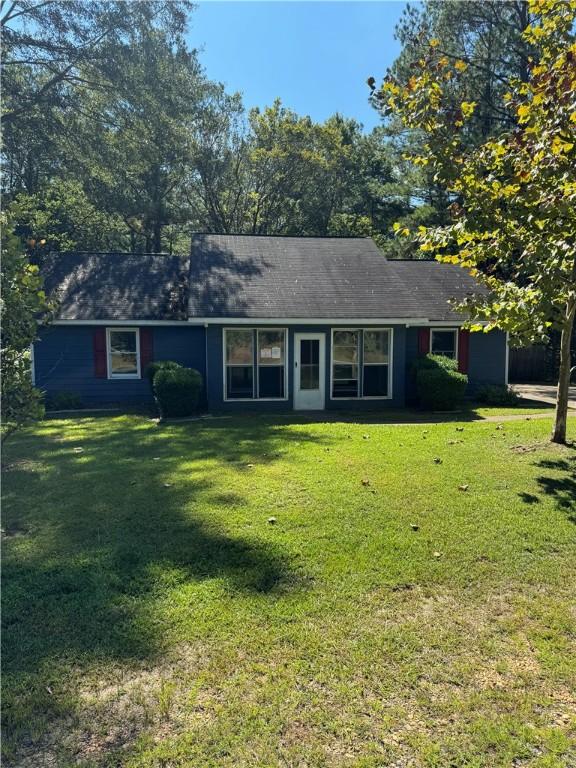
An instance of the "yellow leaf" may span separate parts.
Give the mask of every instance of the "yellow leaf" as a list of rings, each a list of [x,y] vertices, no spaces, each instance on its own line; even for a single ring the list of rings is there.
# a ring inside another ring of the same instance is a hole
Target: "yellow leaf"
[[[468,65],[462,60],[457,60],[454,65],[456,70],[463,72],[467,69]]]
[[[462,114],[466,119],[472,115],[477,104],[476,102],[462,102],[461,105]]]
[[[520,122],[526,122],[527,119],[530,113],[530,106],[528,105],[522,105],[518,108],[517,113],[520,119]]]
[[[555,136],[552,143],[552,153],[556,155],[563,153],[568,152],[573,148],[574,144],[570,142],[566,142],[562,140],[559,136]]]
[[[440,42],[438,39],[434,38],[430,40],[430,46],[433,47],[433,48],[438,46]]]

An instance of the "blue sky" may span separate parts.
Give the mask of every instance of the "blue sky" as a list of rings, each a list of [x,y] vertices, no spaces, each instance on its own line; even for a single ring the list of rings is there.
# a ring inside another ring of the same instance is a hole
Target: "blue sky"
[[[270,105],[278,95],[285,105],[318,121],[322,121],[335,112],[358,119],[369,130],[379,123],[379,116],[368,104],[367,77],[374,76],[378,82],[398,53],[400,48],[392,33],[406,3],[391,0],[382,2],[287,2],[272,0],[261,2],[222,2],[203,0],[192,14],[188,39],[191,46],[200,49],[200,58],[210,79],[225,82],[228,91],[242,91],[246,107]]]

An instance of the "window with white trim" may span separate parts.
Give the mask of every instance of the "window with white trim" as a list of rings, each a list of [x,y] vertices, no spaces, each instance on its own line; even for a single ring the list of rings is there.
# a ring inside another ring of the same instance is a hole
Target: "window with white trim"
[[[457,329],[431,329],[430,336],[430,350],[431,354],[444,356],[453,359],[457,359],[457,337],[458,333]]]
[[[107,344],[108,378],[140,378],[140,354],[139,333],[138,329],[116,328],[107,328]]]
[[[286,329],[224,329],[225,400],[264,399],[286,399]]]
[[[346,329],[348,330],[332,330],[332,399],[387,398],[391,396],[391,370],[390,363],[392,338],[390,329]]]

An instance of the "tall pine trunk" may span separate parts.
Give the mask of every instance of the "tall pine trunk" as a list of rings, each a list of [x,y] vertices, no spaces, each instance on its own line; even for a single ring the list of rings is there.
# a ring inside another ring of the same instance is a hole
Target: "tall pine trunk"
[[[162,253],[162,224],[160,220],[156,220],[154,223],[153,234],[153,253]]]
[[[561,333],[560,352],[560,365],[554,425],[551,440],[556,443],[566,444],[567,420],[571,365],[571,342],[576,312],[576,301],[572,300],[567,306],[566,313],[566,319]]]

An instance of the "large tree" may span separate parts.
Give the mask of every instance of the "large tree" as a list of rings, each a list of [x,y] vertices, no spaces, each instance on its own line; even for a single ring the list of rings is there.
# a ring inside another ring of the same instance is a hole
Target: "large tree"
[[[322,123],[317,123],[283,106],[279,100],[265,110],[250,110],[247,121],[243,120],[239,102],[229,99],[226,106],[203,120],[203,130],[189,191],[191,204],[195,199],[197,216],[207,222],[209,229],[219,232],[243,232],[257,234],[305,234],[309,235],[350,234],[374,235],[382,241],[395,216],[406,210],[405,200],[399,195],[392,165],[381,128],[366,136],[356,121],[335,115]]]
[[[462,101],[475,101],[477,106],[465,127],[468,143],[476,147],[487,138],[510,128],[514,121],[504,101],[504,96],[514,79],[527,80],[529,57],[535,54],[532,44],[521,34],[531,19],[527,0],[468,0],[428,0],[421,5],[407,7],[396,29],[396,36],[403,47],[388,76],[402,88],[410,83],[420,63],[426,59],[430,43],[434,42],[437,58],[455,66],[458,77],[443,82],[443,96],[446,103],[451,99],[456,109]],[[390,150],[396,153],[396,165],[401,171],[401,186],[409,206],[407,213],[399,219],[403,228],[413,229],[420,225],[432,226],[448,222],[447,207],[450,202],[430,166],[407,163],[405,157],[420,155],[427,140],[426,133],[415,127],[408,127],[394,113],[385,115],[385,128],[390,140]],[[417,258],[425,258],[427,254],[419,253],[416,242],[405,239],[387,243],[387,255]],[[374,107],[381,109],[376,90],[373,96]],[[368,83],[375,85],[372,77]]]
[[[571,363],[570,342],[576,311],[576,39],[574,35],[576,3],[559,0],[529,0],[532,22],[522,34],[536,54],[529,64],[527,77],[512,79],[503,98],[512,128],[477,145],[469,143],[470,125],[479,103],[474,100],[455,102],[460,74],[468,69],[465,60],[452,61],[442,53],[442,40],[430,39],[426,53],[415,64],[411,78],[403,84],[390,75],[377,95],[383,109],[398,116],[407,129],[420,131],[426,137],[415,163],[430,169],[450,200],[448,224],[434,228],[423,228],[417,233],[421,251],[465,268],[487,287],[489,293],[469,301],[462,308],[471,313],[471,329],[488,331],[495,327],[509,332],[512,341],[525,342],[544,338],[553,328],[561,333],[561,356],[556,413],[552,441],[563,443],[566,439],[567,407]]]
[[[3,55],[3,122],[5,126],[26,118],[35,107],[47,107],[53,98],[63,100],[72,95],[77,85],[99,89],[110,86],[107,75],[112,47],[127,40],[134,28],[144,25],[165,30],[175,39],[179,39],[185,29],[187,13],[192,6],[189,0],[148,0],[142,3],[117,0],[65,0],[0,0],[0,27],[2,31]]]

